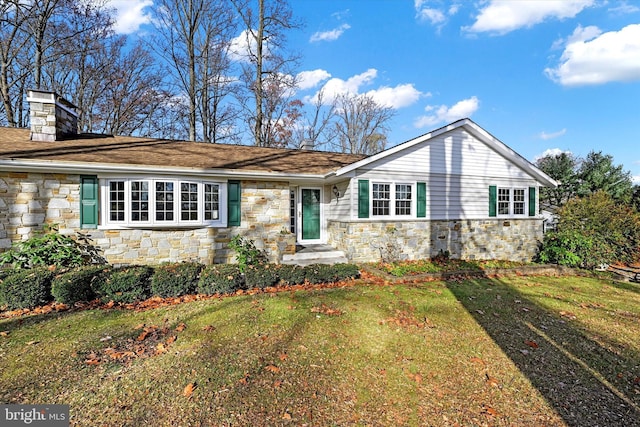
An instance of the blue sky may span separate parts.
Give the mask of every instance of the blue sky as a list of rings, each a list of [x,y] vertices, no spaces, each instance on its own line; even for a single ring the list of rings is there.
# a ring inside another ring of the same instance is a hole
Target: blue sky
[[[569,151],[583,158],[591,149],[612,155],[616,164],[622,164],[640,185],[640,1],[568,0],[452,1],[440,0],[291,0],[294,15],[305,23],[305,27],[289,34],[289,46],[302,54],[297,97],[308,103],[322,87],[330,95],[342,92],[365,93],[396,110],[389,137],[392,146],[464,117],[469,117],[495,136],[531,161],[548,152]],[[117,28],[121,33],[137,34],[148,30],[148,8],[154,0],[110,0],[118,9]]]

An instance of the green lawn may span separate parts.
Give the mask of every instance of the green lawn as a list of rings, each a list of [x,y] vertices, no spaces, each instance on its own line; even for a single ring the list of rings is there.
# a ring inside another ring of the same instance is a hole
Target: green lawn
[[[543,426],[640,425],[640,285],[583,277],[545,277],[539,276],[383,285],[381,281],[367,279],[349,287],[239,296],[192,302],[142,311],[111,309],[60,312],[0,320],[0,401],[4,403],[70,404],[73,425],[155,426],[176,425],[392,425],[441,426],[504,425]]]

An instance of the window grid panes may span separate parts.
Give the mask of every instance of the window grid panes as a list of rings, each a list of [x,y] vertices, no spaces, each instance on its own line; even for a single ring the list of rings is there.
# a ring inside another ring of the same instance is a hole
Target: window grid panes
[[[411,198],[412,192],[411,185],[405,184],[397,184],[395,187],[395,215],[411,215]]]
[[[513,215],[525,215],[525,189],[513,189]]]
[[[180,184],[181,188],[181,219],[185,221],[198,221],[198,185],[194,183],[183,182]]]
[[[290,232],[292,233],[296,233],[296,194],[295,190],[290,190]]]
[[[173,182],[165,182],[159,181],[155,183],[155,204],[156,208],[155,213],[155,217],[157,221],[174,221],[174,186]]]
[[[375,216],[388,216],[390,213],[390,184],[382,184],[374,183],[372,187],[373,188],[372,201],[372,214]]]
[[[131,221],[140,222],[144,222],[149,221],[149,181],[131,181]]]
[[[109,183],[109,217],[111,221],[125,221],[125,181],[114,181]]]
[[[510,195],[510,189],[498,188],[498,215],[509,215]]]
[[[204,212],[205,220],[210,221],[219,219],[219,185],[213,184],[205,184],[204,189]]]

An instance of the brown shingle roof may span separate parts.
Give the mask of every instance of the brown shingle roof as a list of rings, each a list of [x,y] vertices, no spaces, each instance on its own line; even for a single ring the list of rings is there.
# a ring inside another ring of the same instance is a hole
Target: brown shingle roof
[[[87,164],[94,163],[147,166],[206,169],[222,169],[239,171],[272,172],[291,174],[325,174],[362,159],[365,156],[328,152],[269,148],[249,146],[201,143],[136,137],[87,134],[80,134],[75,138],[52,142],[36,142],[30,140],[30,130],[0,127],[0,160],[69,161]]]

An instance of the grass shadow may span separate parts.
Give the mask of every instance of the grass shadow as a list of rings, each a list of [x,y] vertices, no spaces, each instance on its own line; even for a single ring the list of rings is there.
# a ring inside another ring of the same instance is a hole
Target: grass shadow
[[[545,398],[569,426],[640,426],[640,387],[636,382],[640,356],[623,348],[613,349],[612,341],[608,343],[594,340],[574,322],[540,305],[509,284],[498,279],[481,278],[462,281],[448,281],[446,285],[468,312]]]

